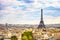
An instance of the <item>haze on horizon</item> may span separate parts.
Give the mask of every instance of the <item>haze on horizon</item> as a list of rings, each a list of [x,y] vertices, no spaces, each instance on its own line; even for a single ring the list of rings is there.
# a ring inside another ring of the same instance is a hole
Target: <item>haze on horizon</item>
[[[15,24],[39,24],[40,20],[40,16],[41,12],[40,13],[41,7],[43,9],[44,19],[44,23],[47,24],[59,24],[60,22],[60,0],[0,0],[0,23],[4,23],[2,24],[6,23]]]

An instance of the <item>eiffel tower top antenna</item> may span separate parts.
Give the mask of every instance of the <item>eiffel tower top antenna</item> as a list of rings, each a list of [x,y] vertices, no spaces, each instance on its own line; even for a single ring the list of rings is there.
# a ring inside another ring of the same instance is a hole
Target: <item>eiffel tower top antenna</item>
[[[41,9],[41,21],[43,21],[43,9]]]

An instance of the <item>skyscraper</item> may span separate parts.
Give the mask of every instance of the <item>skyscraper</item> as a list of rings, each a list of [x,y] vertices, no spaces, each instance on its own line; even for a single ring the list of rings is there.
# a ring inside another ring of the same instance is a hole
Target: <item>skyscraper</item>
[[[38,28],[45,28],[44,22],[43,19],[43,9],[41,9],[41,20],[38,26]]]

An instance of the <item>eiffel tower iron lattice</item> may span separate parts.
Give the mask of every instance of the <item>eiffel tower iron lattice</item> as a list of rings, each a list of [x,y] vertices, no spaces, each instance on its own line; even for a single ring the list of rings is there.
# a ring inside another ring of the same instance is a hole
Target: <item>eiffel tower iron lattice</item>
[[[41,9],[41,20],[38,26],[38,28],[45,28],[44,22],[43,19],[43,9]]]

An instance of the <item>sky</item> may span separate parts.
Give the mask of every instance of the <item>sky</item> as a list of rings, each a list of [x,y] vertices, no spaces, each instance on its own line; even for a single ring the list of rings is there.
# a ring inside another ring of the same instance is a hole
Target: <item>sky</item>
[[[44,17],[43,15],[44,20],[43,18],[45,24],[60,24],[60,0],[0,0],[0,24],[6,24],[4,23],[15,24],[39,24],[40,22],[40,20],[41,16],[40,18],[41,10],[42,9],[43,9],[43,13]]]

